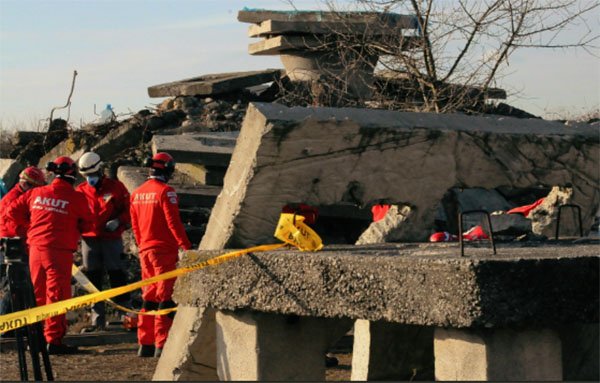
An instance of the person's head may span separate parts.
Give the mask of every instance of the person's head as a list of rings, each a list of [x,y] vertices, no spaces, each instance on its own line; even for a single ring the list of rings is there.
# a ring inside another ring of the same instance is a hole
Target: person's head
[[[59,178],[66,180],[73,184],[76,178],[76,173],[77,167],[74,161],[70,158],[66,156],[59,156],[54,161],[50,162],[46,165],[46,170],[55,174]]]
[[[42,170],[34,166],[29,166],[20,173],[19,178],[19,184],[21,188],[25,191],[35,187],[45,185],[46,183],[45,175]]]
[[[79,172],[85,177],[87,182],[92,186],[98,186],[101,182],[104,175],[103,172],[103,163],[99,155],[93,152],[87,152],[80,158],[78,162],[79,168]]]
[[[175,162],[172,156],[165,152],[161,152],[154,154],[151,158],[147,158],[144,165],[151,168],[151,176],[161,177],[168,181],[171,177],[175,169]]]

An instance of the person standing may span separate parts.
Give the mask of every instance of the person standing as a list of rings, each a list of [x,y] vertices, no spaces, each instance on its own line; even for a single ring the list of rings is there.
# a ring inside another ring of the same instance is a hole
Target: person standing
[[[186,235],[179,213],[177,194],[173,188],[167,184],[175,169],[175,161],[169,153],[160,152],[145,161],[145,166],[151,167],[149,179],[132,193],[130,210],[132,228],[139,250],[139,256],[141,267],[142,279],[146,279],[175,269],[178,258],[178,249],[187,250],[191,248],[191,244]],[[156,316],[140,315],[138,323],[138,356],[143,357],[160,356],[173,320],[174,313],[166,315]],[[142,312],[175,307],[172,297],[175,278],[150,285],[142,288]]]
[[[55,178],[49,185],[37,187],[22,195],[11,203],[7,211],[8,217],[18,225],[28,226],[27,235],[27,242],[29,246],[29,267],[37,305],[41,306],[71,298],[71,269],[73,261],[73,254],[77,249],[80,233],[93,230],[94,222],[85,196],[74,189],[76,165],[70,157],[62,156],[47,164],[46,170],[55,174]],[[77,348],[63,344],[62,340],[66,333],[67,323],[65,314],[47,318],[44,324],[44,334],[49,354],[70,354],[78,352]]]
[[[122,233],[130,223],[129,202],[130,195],[125,186],[118,180],[108,178],[104,174],[103,163],[99,155],[93,152],[86,152],[79,160],[79,171],[87,180],[77,186],[76,190],[83,193],[86,197],[95,221],[94,230],[82,233],[82,241],[81,248],[84,268],[89,279],[98,289],[102,290],[102,283],[105,271],[108,275],[111,288],[119,287],[127,284],[127,275],[122,257],[123,251]],[[83,329],[83,332],[90,332],[105,329],[106,323],[105,306],[104,302],[97,302],[92,308],[91,326]],[[124,294],[114,298],[115,303],[127,306],[129,302],[129,294]]]
[[[0,215],[2,219],[0,221],[0,237],[20,237],[25,241],[26,235],[27,227],[23,226],[17,226],[12,223],[6,215],[7,208],[12,202],[29,190],[46,184],[45,175],[42,170],[34,166],[29,166],[20,173],[19,177],[19,181],[0,201]]]
[[[0,201],[0,237],[20,237],[23,245],[26,246],[26,236],[27,226],[16,226],[5,214],[9,205],[20,196],[29,190],[46,184],[45,175],[42,170],[34,166],[30,166],[23,170],[19,176],[19,181]],[[0,316],[12,312],[8,287],[8,280],[6,272],[6,266],[4,263],[3,255],[0,251]]]

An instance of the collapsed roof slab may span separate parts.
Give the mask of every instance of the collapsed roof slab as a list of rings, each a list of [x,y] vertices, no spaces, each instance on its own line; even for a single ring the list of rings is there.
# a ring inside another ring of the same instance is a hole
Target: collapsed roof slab
[[[352,202],[358,206],[366,206],[384,198],[397,205],[409,205],[411,212],[406,224],[399,228],[396,240],[419,241],[426,240],[431,232],[438,205],[446,191],[454,187],[480,187],[490,189],[497,187],[522,188],[542,185],[573,186],[572,202],[582,206],[584,231],[588,230],[600,201],[600,132],[591,126],[567,127],[562,124],[535,119],[527,120],[494,116],[474,117],[457,114],[412,113],[348,108],[289,108],[276,104],[254,103],[249,106],[224,182],[223,190],[214,207],[200,249],[238,248],[274,242],[273,233],[283,206],[290,203],[304,203],[315,206]]]
[[[270,69],[262,71],[238,72],[218,74],[210,74],[169,83],[155,85],[148,88],[148,93],[150,97],[202,96],[206,96],[227,93],[277,80],[281,77],[282,70],[278,69]]]
[[[250,55],[276,55],[286,53],[291,53],[288,51],[294,51],[297,55],[301,51],[308,55],[310,52],[325,51],[335,49],[336,45],[336,36],[328,35],[281,35],[267,38],[260,41],[249,44],[248,51]],[[413,37],[407,36],[402,38],[402,49],[405,50],[415,47],[418,43],[420,39]],[[319,63],[322,65],[325,63]]]
[[[188,208],[204,207],[209,208],[213,206],[221,189],[220,187],[205,185],[190,185],[178,182],[175,180],[168,182],[175,190],[179,199],[179,207],[183,209]],[[148,168],[135,167],[131,166],[120,166],[118,169],[117,177],[126,187],[131,194],[132,192],[148,179]]]
[[[327,23],[334,22],[355,23],[369,23],[373,25],[383,25],[395,28],[414,29],[418,26],[416,17],[411,15],[403,15],[392,13],[368,12],[332,12],[310,11],[279,11],[256,9],[238,11],[238,21],[246,23],[258,24],[269,21],[297,23],[306,22],[314,22]]]
[[[324,39],[313,36],[274,36],[276,37],[269,38],[253,43],[249,44],[248,51],[250,55],[276,55],[289,50],[308,50],[322,48],[326,46],[330,43]]]
[[[274,35],[316,34],[321,35],[345,33],[356,34],[364,36],[380,36],[388,34],[397,35],[399,26],[388,26],[376,25],[366,22],[357,22],[349,23],[341,21],[324,22],[320,21],[291,21],[267,20],[258,24],[254,24],[249,27],[248,32],[248,37],[262,37]]]
[[[207,166],[226,168],[229,164],[238,133],[236,132],[216,132],[214,133],[172,135],[155,135],[152,139],[152,150],[154,154],[161,152],[167,152],[174,158],[176,162],[201,164]]]
[[[180,305],[216,308],[220,310],[250,310],[269,313],[317,317],[362,319],[415,325],[460,328],[482,328],[533,325],[540,327],[574,323],[597,323],[599,319],[598,300],[598,275],[599,259],[597,245],[556,244],[533,247],[514,244],[504,244],[499,254],[492,256],[490,248],[468,248],[465,257],[461,257],[457,244],[388,244],[364,246],[331,245],[316,253],[285,250],[257,253],[222,264],[215,268],[207,268],[179,277],[176,284],[174,297]],[[194,263],[213,252],[187,252],[183,266]]]

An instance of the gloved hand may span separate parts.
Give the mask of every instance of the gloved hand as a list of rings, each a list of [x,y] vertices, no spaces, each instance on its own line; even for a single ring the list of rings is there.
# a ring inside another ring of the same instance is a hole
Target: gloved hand
[[[107,222],[105,225],[105,230],[109,232],[113,232],[116,231],[120,224],[120,220],[117,218]]]

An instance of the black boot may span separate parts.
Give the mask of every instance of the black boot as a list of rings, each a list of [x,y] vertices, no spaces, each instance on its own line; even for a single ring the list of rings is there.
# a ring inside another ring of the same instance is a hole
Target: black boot
[[[153,357],[155,354],[155,346],[153,345],[140,345],[137,354],[138,357]]]
[[[63,344],[47,344],[47,348],[48,354],[53,355],[59,355],[76,354],[80,352],[76,346],[71,346]]]

